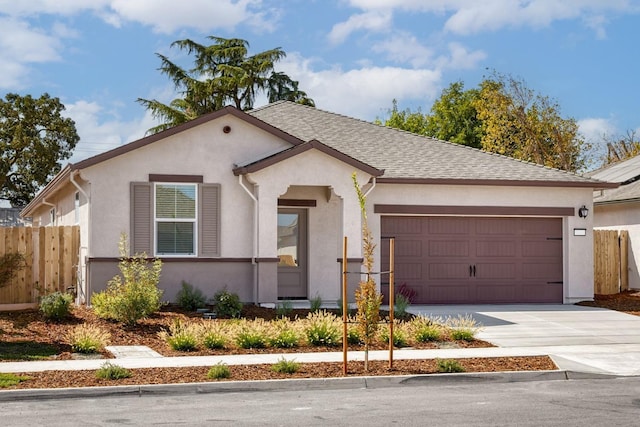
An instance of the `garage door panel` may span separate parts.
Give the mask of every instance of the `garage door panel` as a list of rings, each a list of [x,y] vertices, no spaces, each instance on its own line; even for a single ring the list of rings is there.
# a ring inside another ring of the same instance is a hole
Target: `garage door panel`
[[[556,218],[521,218],[520,223],[521,223],[520,227],[522,235],[547,235],[551,237],[562,237],[562,222]]]
[[[395,251],[396,257],[421,257],[423,253],[422,246],[423,248],[423,242],[420,240],[397,240],[395,244]],[[384,251],[384,252],[388,258],[388,248],[388,244]]]
[[[562,265],[551,261],[546,263],[540,262],[532,263],[534,262],[529,262],[523,263],[522,270],[522,278],[526,280],[531,279],[537,279],[555,282],[561,282],[563,277],[563,270]]]
[[[462,234],[466,235],[469,234],[471,225],[469,223],[466,219],[462,217],[458,218],[454,217],[453,218],[447,217],[431,217],[429,218],[425,218],[427,225],[427,232],[432,235],[441,235],[445,234],[458,235]]]
[[[477,286],[477,301],[481,303],[510,302],[515,300],[517,296],[516,288],[514,286],[505,284],[499,285],[486,284]]]
[[[422,232],[422,225],[424,218],[416,217],[385,217],[385,221],[383,233],[386,235],[397,235],[416,234],[420,235]]]
[[[452,241],[448,240],[433,240],[428,242],[428,255],[431,257],[469,257],[470,252],[469,249],[469,241],[465,240]]]
[[[521,243],[522,249],[522,255],[529,258],[540,257],[550,257],[557,258],[562,257],[562,242],[555,240],[545,240],[547,239],[539,241],[524,241]]]
[[[551,303],[557,302],[562,300],[562,284],[542,284],[538,283],[526,284],[526,283],[521,286],[521,296],[522,302]]]
[[[518,279],[518,266],[514,263],[494,263],[488,264],[476,263],[475,280],[510,280],[512,281]]]
[[[468,263],[460,264],[462,263],[429,263],[428,280],[430,281],[437,280],[444,281],[448,280],[467,279],[470,275]]]
[[[494,235],[499,236],[512,235],[517,235],[519,230],[518,223],[517,225],[514,221],[505,223],[504,218],[477,218],[475,221],[475,226],[476,234],[481,235]]]
[[[482,240],[476,242],[476,257],[514,257],[518,255],[517,246],[517,242],[512,240],[504,241],[499,240],[497,241],[486,241]]]
[[[394,274],[395,276],[396,282],[401,283],[405,281],[417,280],[421,280],[423,277],[423,264],[419,262],[411,263],[403,262],[399,262],[395,264],[395,270]]]
[[[428,294],[429,300],[435,303],[467,303],[475,300],[476,296],[475,289],[465,284],[449,284],[447,285],[435,285],[429,286]]]

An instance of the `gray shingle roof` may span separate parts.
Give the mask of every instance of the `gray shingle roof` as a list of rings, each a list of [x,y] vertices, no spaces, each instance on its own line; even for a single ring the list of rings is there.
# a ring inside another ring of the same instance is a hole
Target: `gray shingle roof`
[[[632,158],[594,171],[589,174],[592,178],[605,181],[621,183],[620,187],[604,191],[602,194],[594,194],[594,202],[599,204],[620,202],[635,201],[640,200],[640,155]]]
[[[598,187],[599,181],[571,173],[490,153],[456,144],[430,138],[290,102],[278,102],[248,112],[253,116],[304,141],[315,139],[345,154],[377,168],[386,170],[382,178],[476,180],[562,182]]]

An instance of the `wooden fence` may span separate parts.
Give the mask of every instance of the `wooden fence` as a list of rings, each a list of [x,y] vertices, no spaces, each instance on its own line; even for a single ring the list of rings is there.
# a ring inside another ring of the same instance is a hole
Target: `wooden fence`
[[[0,256],[16,251],[25,257],[25,267],[16,273],[11,283],[0,288],[0,305],[37,303],[39,296],[57,291],[63,292],[69,288],[76,286],[79,260],[80,232],[79,226],[61,226],[57,227],[0,227]]]
[[[622,230],[594,230],[594,293],[601,295],[615,294],[628,289],[628,242],[629,238],[628,231]]]

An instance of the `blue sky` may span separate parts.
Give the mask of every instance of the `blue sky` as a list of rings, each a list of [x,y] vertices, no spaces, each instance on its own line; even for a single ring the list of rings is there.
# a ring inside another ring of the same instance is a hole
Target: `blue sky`
[[[640,128],[638,72],[640,68],[637,43],[640,39],[640,1],[634,0],[183,0],[0,0],[0,96],[13,92],[38,96],[45,92],[60,98],[67,108],[66,114],[75,120],[81,140],[71,161],[76,161],[144,136],[145,131],[155,122],[135,100],[139,97],[169,101],[175,97],[171,83],[158,72],[157,51],[186,66],[190,59],[177,50],[168,48],[172,41],[189,38],[204,44],[208,35],[248,39],[252,53],[280,46],[288,55],[276,67],[300,82],[300,87],[314,99],[319,108],[367,120],[385,116],[395,97],[401,108],[428,110],[443,88],[460,79],[468,88],[477,86],[489,69],[523,78],[530,88],[558,100],[564,117],[575,117],[585,138],[598,143],[604,133],[611,137]]]

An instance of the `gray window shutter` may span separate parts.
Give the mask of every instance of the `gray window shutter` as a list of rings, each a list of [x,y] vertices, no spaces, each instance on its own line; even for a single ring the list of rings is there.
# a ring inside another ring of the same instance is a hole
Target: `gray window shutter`
[[[199,213],[199,256],[208,257],[216,257],[220,256],[220,184],[200,184],[200,189],[199,202],[200,206]]]
[[[150,256],[154,256],[153,249],[153,229],[152,206],[152,184],[147,182],[131,182],[131,229],[130,233],[131,255],[143,252]]]

